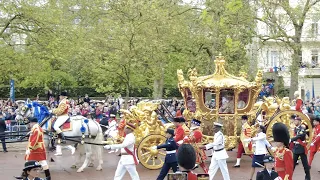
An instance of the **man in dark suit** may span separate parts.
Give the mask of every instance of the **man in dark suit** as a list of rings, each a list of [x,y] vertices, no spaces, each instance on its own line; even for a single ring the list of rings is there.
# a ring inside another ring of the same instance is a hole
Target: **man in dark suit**
[[[294,121],[295,126],[296,126],[294,130],[294,136],[295,137],[291,138],[291,141],[294,145],[292,150],[293,154],[293,158],[294,162],[298,162],[297,161],[300,156],[304,169],[305,173],[305,180],[310,180],[311,178],[310,173],[310,169],[309,164],[307,158],[308,151],[306,145],[306,130],[304,126],[302,126],[300,117],[296,117]],[[295,163],[294,167],[294,169],[296,165]]]
[[[256,180],[274,180],[278,178],[278,173],[273,170],[274,164],[274,158],[272,156],[268,155],[266,155],[265,157],[264,155],[263,163],[264,161],[265,169],[262,171],[260,171],[257,173]]]
[[[176,154],[176,150],[178,149],[178,146],[173,137],[174,135],[174,130],[172,129],[167,129],[166,134],[167,139],[165,143],[157,146],[153,146],[152,149],[155,150],[163,148],[167,149],[166,150],[166,155],[164,164],[157,179],[158,180],[163,180],[166,176],[171,168],[172,168],[173,172],[175,172],[178,170],[178,166]]]
[[[2,143],[3,151],[4,152],[8,152],[6,146],[5,140],[5,136],[6,124],[4,118],[3,120],[3,115],[1,111],[0,113],[0,139]]]

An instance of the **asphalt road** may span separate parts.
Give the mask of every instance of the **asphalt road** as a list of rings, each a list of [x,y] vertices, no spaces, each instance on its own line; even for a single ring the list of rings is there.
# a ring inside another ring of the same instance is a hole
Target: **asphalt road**
[[[104,162],[102,171],[96,171],[95,168],[90,167],[86,168],[84,172],[80,173],[76,173],[76,169],[72,169],[71,166],[77,157],[77,152],[73,155],[70,154],[70,151],[64,150],[64,155],[59,157],[55,157],[52,152],[49,155],[49,160],[52,156],[55,162],[49,162],[50,169],[52,176],[52,180],[112,180],[117,166],[118,161],[120,157],[113,153],[109,154],[105,149],[104,152]],[[0,180],[12,180],[14,175],[20,175],[22,169],[24,165],[24,151],[23,151],[25,144],[18,145],[12,145],[8,147],[9,152],[7,153],[0,152]],[[231,179],[234,180],[248,180],[250,171],[251,163],[251,158],[248,156],[243,156],[241,164],[241,168],[232,168],[236,160],[236,150],[230,151],[228,153],[230,157],[227,161]],[[160,171],[161,170],[149,170],[145,168],[141,165],[138,165],[137,169],[141,180],[155,180]],[[320,170],[320,152],[315,157],[314,163],[311,170],[312,179],[320,179],[320,173],[317,172]],[[304,180],[304,172],[301,162],[297,167],[294,173],[293,180]],[[219,171],[214,179],[219,180],[223,179],[220,171]],[[124,179],[125,180],[131,179],[127,173]],[[196,172],[202,173],[202,169],[197,169]],[[209,167],[210,161],[210,157],[207,162]]]

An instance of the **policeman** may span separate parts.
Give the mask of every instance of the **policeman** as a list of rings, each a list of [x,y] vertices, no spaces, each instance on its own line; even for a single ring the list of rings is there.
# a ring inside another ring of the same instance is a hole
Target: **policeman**
[[[178,149],[178,145],[177,144],[174,140],[173,135],[174,137],[174,130],[172,129],[167,129],[166,133],[166,137],[167,139],[165,143],[157,146],[153,146],[152,149],[154,150],[164,148],[166,148],[166,155],[164,164],[157,179],[158,180],[163,180],[166,176],[171,168],[172,168],[173,172],[176,172],[178,169],[178,165],[176,155],[176,150]]]
[[[294,145],[293,148],[293,156],[294,162],[298,162],[297,161],[300,156],[304,169],[305,173],[305,180],[309,180],[311,179],[310,174],[310,169],[307,158],[307,154],[308,152],[306,146],[306,141],[305,143],[306,137],[306,132],[305,128],[301,125],[301,119],[300,117],[296,117],[294,121],[295,126],[296,126],[294,130],[294,136],[296,137],[291,138],[291,143],[292,141]],[[294,166],[294,170],[296,165],[296,163]]]
[[[274,164],[274,158],[272,156],[268,155],[266,155],[263,160],[265,167],[264,167],[265,169],[261,171],[257,172],[256,180],[274,180],[278,178],[278,173],[273,170]]]

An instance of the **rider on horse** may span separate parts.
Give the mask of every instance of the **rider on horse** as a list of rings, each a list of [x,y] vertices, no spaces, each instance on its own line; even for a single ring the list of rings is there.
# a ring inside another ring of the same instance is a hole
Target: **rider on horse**
[[[68,112],[70,104],[67,98],[67,94],[66,92],[62,92],[59,97],[60,102],[59,103],[58,108],[52,110],[52,113],[56,115],[57,117],[57,118],[56,122],[55,122],[53,127],[57,134],[59,138],[63,139],[63,140],[65,139],[64,134],[63,134],[61,129],[59,128],[69,119]]]

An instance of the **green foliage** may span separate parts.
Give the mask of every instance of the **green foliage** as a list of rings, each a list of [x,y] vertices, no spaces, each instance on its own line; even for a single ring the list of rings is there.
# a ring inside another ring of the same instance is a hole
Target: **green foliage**
[[[213,62],[214,57],[220,52],[225,55],[229,64],[228,69],[233,73],[238,74],[240,68],[246,71],[248,64],[245,47],[251,40],[253,21],[252,12],[244,0],[225,0],[207,1],[204,8],[199,8],[183,3],[179,0],[89,0],[68,0],[50,1],[41,5],[35,1],[7,1],[0,6],[0,11],[9,16],[0,19],[0,71],[4,74],[0,78],[0,84],[7,85],[11,78],[15,79],[17,86],[23,88],[34,87],[46,89],[54,89],[58,85],[72,89],[83,86],[95,89],[100,94],[116,92],[124,95],[151,96],[153,91],[158,90],[161,95],[170,96],[177,93],[176,69],[181,69],[185,72],[190,68],[196,67],[200,74],[212,73],[214,69]],[[17,45],[11,40],[17,36],[23,36],[27,37]],[[154,86],[156,81],[158,86]]]

